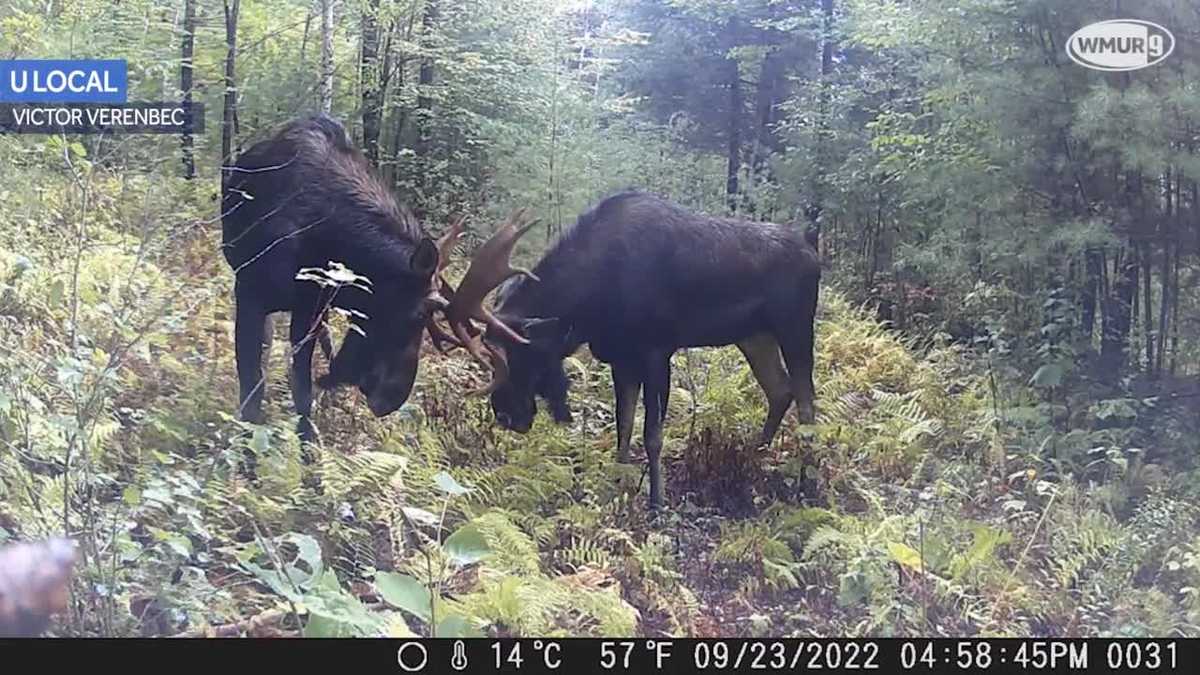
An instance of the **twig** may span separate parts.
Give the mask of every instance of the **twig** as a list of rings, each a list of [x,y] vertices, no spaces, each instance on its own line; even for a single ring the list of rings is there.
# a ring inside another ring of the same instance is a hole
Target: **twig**
[[[1002,598],[1008,591],[1017,573],[1020,569],[1028,553],[1032,547],[1043,525],[1058,494],[1056,489],[1051,495],[1041,515],[1029,540],[1019,556],[1017,561],[1009,575],[999,595]],[[993,619],[999,603],[993,603],[991,616]]]
[[[263,628],[267,627],[276,628],[286,620],[292,611],[280,609],[271,609],[246,619],[227,624],[212,626],[207,626],[178,633],[171,637],[180,638],[216,637],[221,638],[238,637],[244,634],[254,636]]]

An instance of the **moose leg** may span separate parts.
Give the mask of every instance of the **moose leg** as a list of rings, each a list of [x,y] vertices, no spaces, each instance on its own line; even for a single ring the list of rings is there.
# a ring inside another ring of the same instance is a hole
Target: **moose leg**
[[[767,397],[769,407],[759,442],[759,446],[769,446],[782,420],[793,400],[788,375],[781,360],[779,346],[774,337],[762,332],[736,344],[748,361],[755,378]]]
[[[630,446],[638,396],[642,387],[641,376],[641,369],[626,363],[612,363],[612,374],[616,406],[616,418],[618,438],[617,443],[617,461],[621,463],[628,463],[631,457]]]
[[[318,337],[321,350],[327,362],[332,360],[333,354],[333,350],[330,330],[327,322],[321,321]]]
[[[650,493],[649,498],[651,510],[659,509],[663,504],[661,471],[661,457],[663,426],[666,414],[670,388],[670,353],[652,353],[647,357],[644,384],[644,397],[645,419],[643,435],[648,464]]]
[[[818,292],[817,280],[805,280],[805,286],[801,289],[799,311],[795,311],[795,304],[788,310],[777,313],[779,320],[773,322],[790,378],[791,390],[797,405],[797,414],[802,424],[812,424],[815,420],[813,371],[815,340],[815,315]]]
[[[269,313],[264,316],[263,323],[262,357],[261,368],[264,373],[269,372],[274,339],[274,319],[272,314]]]
[[[258,305],[239,298],[236,302],[235,325],[235,354],[239,384],[239,415],[241,419],[254,423],[262,423],[262,403],[265,385],[265,373],[263,369],[263,357],[266,337],[265,326],[269,321],[267,313]]]
[[[312,404],[312,359],[316,342],[327,335],[324,322],[314,321],[313,313],[309,311],[295,311],[292,316],[289,333],[292,355],[290,377],[293,401],[300,418],[296,432],[304,443],[314,441],[315,431],[310,419]]]

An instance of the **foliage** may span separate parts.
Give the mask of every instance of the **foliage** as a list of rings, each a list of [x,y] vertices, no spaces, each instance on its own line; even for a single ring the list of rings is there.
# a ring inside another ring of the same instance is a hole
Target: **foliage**
[[[378,168],[435,234],[452,212],[474,215],[479,236],[508,208],[529,205],[546,225],[518,254],[530,259],[603,194],[630,185],[658,191],[695,210],[819,226],[825,275],[818,318],[816,425],[797,426],[790,415],[771,448],[753,447],[766,410],[760,389],[735,346],[678,351],[664,448],[668,509],[647,513],[643,465],[615,463],[615,423],[608,367],[583,350],[566,360],[575,422],[559,427],[541,415],[525,436],[497,429],[486,402],[460,395],[483,374],[460,355],[425,351],[413,397],[395,414],[376,420],[351,390],[321,393],[314,416],[322,440],[303,451],[295,434],[278,325],[263,426],[235,420],[231,277],[218,251],[219,123],[195,138],[197,178],[179,177],[177,138],[0,135],[0,542],[65,533],[77,539],[82,559],[69,610],[53,628],[57,635],[283,634],[312,636],[623,635],[1195,635],[1200,633],[1200,492],[1198,486],[1196,194],[1197,63],[1184,55],[1127,77],[1085,72],[1062,59],[1062,39],[1097,16],[1066,0],[960,2],[845,0],[826,18],[817,2],[617,2],[353,0],[336,4],[334,113],[362,141],[365,82],[386,75]],[[131,99],[176,99],[181,2],[16,2],[0,7],[0,54],[44,58],[89,54],[130,60]],[[319,37],[309,1],[242,3],[236,145],[246,146],[297,112],[317,108]],[[220,9],[198,2],[194,95],[212,111],[221,109],[224,45]],[[1190,4],[1156,0],[1136,10],[1186,36],[1197,30]],[[359,64],[365,19],[375,6],[382,47],[379,63]],[[316,283],[370,283],[335,265],[303,272]]]

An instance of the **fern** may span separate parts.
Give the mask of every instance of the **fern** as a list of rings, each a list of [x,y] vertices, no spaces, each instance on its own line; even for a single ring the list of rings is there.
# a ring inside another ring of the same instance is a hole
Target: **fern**
[[[572,569],[577,569],[581,567],[608,568],[612,566],[613,559],[611,554],[599,543],[594,540],[583,538],[573,539],[571,544],[554,552],[555,561]]]
[[[491,553],[488,562],[489,566],[507,573],[522,575],[533,575],[539,572],[540,562],[537,548],[532,539],[509,519],[504,513],[493,511],[471,520],[486,540]]]
[[[804,558],[811,559],[823,553],[839,548],[851,548],[861,541],[861,538],[848,534],[837,528],[829,525],[823,525],[816,528],[806,543],[804,550]]]
[[[319,463],[318,472],[329,500],[348,500],[365,495],[384,493],[392,491],[391,481],[401,473],[408,464],[408,460],[400,455],[377,451],[365,451],[348,454],[328,452],[322,454]]]

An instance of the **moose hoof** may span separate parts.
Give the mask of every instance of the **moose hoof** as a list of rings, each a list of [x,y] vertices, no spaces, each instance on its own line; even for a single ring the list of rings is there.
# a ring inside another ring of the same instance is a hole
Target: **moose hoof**
[[[810,425],[815,423],[816,416],[814,404],[810,403],[798,405],[797,414],[801,424]]]
[[[297,434],[302,443],[307,444],[313,443],[317,441],[318,435],[316,428],[312,423],[310,419],[302,416],[297,425]]]

